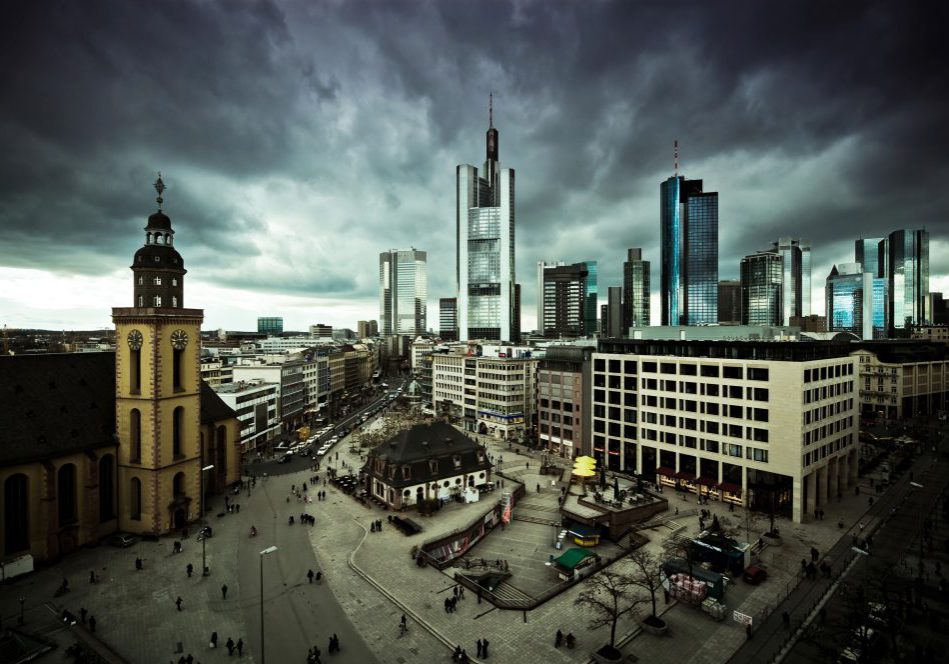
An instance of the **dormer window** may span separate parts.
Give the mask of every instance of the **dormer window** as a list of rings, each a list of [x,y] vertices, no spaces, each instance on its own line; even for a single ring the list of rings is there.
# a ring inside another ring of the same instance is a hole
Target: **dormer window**
[[[429,461],[429,466],[431,474],[437,474],[438,470],[438,461],[433,459]]]
[[[406,480],[410,479],[411,474],[410,470],[410,466],[403,466],[402,469],[402,479]]]
[[[454,466],[456,469],[461,468],[461,458],[459,455],[455,455],[454,457],[453,455],[453,460]]]
[[[479,462],[483,462],[485,458],[483,450],[479,450],[477,455],[478,459]]]
[[[395,473],[395,466],[391,466],[389,469],[389,479],[394,479]]]

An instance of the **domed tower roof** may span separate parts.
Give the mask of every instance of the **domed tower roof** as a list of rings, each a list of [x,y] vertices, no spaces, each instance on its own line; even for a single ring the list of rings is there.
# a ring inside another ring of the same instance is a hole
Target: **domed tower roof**
[[[161,209],[163,201],[162,194],[166,188],[160,174],[154,186],[159,195],[156,199],[159,209],[149,217],[145,229],[145,244],[135,252],[131,268],[133,271],[134,307],[165,308],[183,308],[183,277],[186,272],[182,257],[174,247],[174,233],[170,219]]]

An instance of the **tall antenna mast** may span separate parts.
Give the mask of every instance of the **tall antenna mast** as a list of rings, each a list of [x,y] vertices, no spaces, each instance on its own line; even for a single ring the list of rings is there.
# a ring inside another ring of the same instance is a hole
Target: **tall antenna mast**
[[[678,160],[679,156],[678,149],[678,142],[675,138],[674,145],[674,167],[675,177],[679,176],[678,175]]]
[[[489,94],[489,128],[493,128],[493,90]]]

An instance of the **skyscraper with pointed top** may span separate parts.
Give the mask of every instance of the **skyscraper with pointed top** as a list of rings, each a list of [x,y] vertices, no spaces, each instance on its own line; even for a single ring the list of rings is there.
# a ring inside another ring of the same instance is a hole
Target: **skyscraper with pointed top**
[[[514,320],[519,308],[515,274],[515,170],[499,167],[499,132],[493,125],[493,94],[489,101],[489,127],[486,133],[486,159],[481,172],[471,164],[457,165],[456,170],[456,270],[458,333],[460,340],[485,339],[516,341],[519,334],[519,321]]]

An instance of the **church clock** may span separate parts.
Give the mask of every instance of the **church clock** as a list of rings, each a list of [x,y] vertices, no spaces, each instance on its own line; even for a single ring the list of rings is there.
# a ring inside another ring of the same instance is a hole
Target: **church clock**
[[[141,332],[137,329],[133,329],[128,333],[127,338],[127,342],[131,350],[141,350],[143,343],[143,336]]]
[[[178,350],[183,350],[187,346],[188,340],[188,335],[184,330],[178,329],[172,332],[171,338],[172,346]]]

